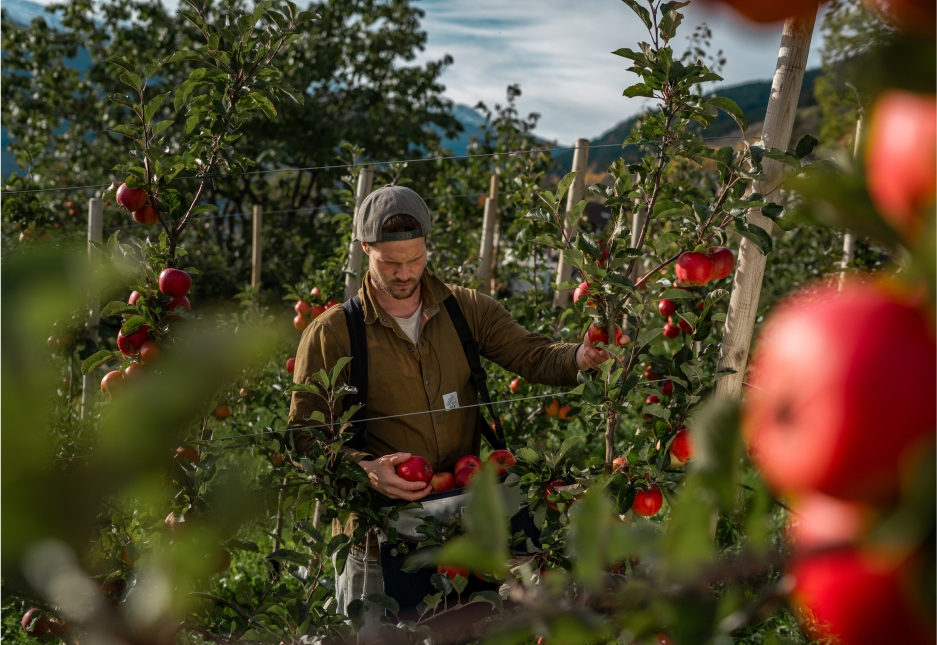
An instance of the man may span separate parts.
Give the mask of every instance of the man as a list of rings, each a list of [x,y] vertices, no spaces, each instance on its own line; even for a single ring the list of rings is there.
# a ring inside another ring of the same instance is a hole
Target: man
[[[343,449],[368,474],[371,488],[390,498],[417,501],[431,492],[430,485],[398,478],[394,467],[416,453],[429,461],[435,471],[452,470],[456,460],[467,454],[479,455],[481,412],[462,344],[442,301],[453,294],[479,347],[481,355],[532,382],[561,386],[576,385],[578,371],[595,369],[610,356],[605,351],[590,344],[555,343],[551,339],[528,332],[496,300],[472,290],[445,284],[426,269],[427,255],[425,240],[431,229],[431,215],[424,201],[411,189],[387,185],[371,193],[360,205],[354,232],[368,258],[368,268],[359,291],[366,330],[369,383],[365,410],[368,417],[366,450]],[[304,332],[297,351],[294,382],[313,383],[313,375],[322,368],[328,370],[342,357],[351,356],[350,337],[343,308],[335,307],[316,318]],[[348,602],[359,597],[365,583],[369,593],[383,590],[376,548],[354,547],[335,588],[340,612],[345,613]],[[302,426],[316,409],[328,415],[320,398],[305,392],[293,392],[289,426]],[[294,442],[298,451],[307,453],[314,444],[307,431],[295,431]]]

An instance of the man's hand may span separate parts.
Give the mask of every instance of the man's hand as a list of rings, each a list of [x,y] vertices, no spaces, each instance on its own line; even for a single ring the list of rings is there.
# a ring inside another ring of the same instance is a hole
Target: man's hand
[[[576,359],[578,369],[582,371],[586,371],[594,369],[598,369],[601,364],[611,359],[611,355],[606,350],[594,346],[587,332],[584,337],[584,341],[577,350]]]
[[[415,501],[424,497],[432,491],[432,487],[428,484],[408,481],[398,476],[395,470],[395,466],[411,458],[411,453],[398,452],[368,461],[362,461],[358,464],[369,475],[369,485],[375,490],[392,499],[404,499],[410,501]]]

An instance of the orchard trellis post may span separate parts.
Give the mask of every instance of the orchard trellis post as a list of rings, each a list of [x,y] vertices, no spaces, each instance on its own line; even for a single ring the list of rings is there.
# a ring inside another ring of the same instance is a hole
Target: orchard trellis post
[[[259,288],[261,281],[262,253],[262,215],[263,209],[261,205],[253,205],[252,263],[251,286],[254,288]]]
[[[847,230],[844,235],[843,248],[843,253],[839,283],[841,291],[847,275],[847,269],[854,259],[856,238],[852,232]],[[860,103],[859,109],[859,113],[856,124],[854,147],[854,157],[858,157],[860,150],[863,122],[863,111]]]
[[[103,238],[103,201],[96,198],[90,198],[88,205],[88,249],[89,261],[94,265],[98,257],[94,247],[94,243],[101,243]],[[96,345],[99,341],[100,294],[94,291],[90,296],[88,320],[86,324],[85,337]],[[87,419],[96,387],[94,374],[90,373],[83,376],[80,418],[83,420]]]
[[[576,141],[573,158],[572,171],[578,172],[569,189],[567,196],[565,232],[566,239],[572,239],[578,231],[578,219],[569,216],[574,206],[582,199],[584,191],[584,174],[588,161],[589,143],[587,139],[581,138]],[[556,286],[569,280],[572,272],[572,266],[566,260],[564,255],[560,252],[557,268]],[[571,291],[570,289],[557,289],[554,294],[553,307],[565,307],[568,303]]]
[[[492,272],[495,227],[497,216],[498,177],[494,173],[491,178],[489,194],[485,201],[482,236],[481,240],[477,276],[481,283],[477,289],[489,296],[491,291],[490,279]]]
[[[743,237],[740,245],[718,366],[719,371],[734,370],[733,374],[721,378],[716,385],[716,396],[722,398],[737,398],[741,392],[760,295],[766,262],[766,257],[753,242]],[[785,150],[789,145],[816,19],[816,9],[807,15],[789,18],[784,23],[780,49],[763,129],[762,140],[766,146]],[[769,199],[782,180],[783,165],[775,160],[764,159],[765,180],[755,182],[753,190]],[[771,233],[773,229],[773,222],[759,212],[752,211],[747,216],[747,221]]]
[[[348,300],[356,295],[361,285],[362,278],[363,250],[359,241],[355,240],[355,232],[357,228],[358,211],[365,197],[371,192],[373,183],[373,169],[365,165],[359,172],[356,192],[355,209],[353,222],[352,237],[349,248],[348,263],[348,271],[345,278],[344,300]]]

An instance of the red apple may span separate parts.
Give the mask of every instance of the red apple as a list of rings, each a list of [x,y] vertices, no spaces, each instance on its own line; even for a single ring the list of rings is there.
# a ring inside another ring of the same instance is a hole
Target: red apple
[[[455,480],[455,488],[462,488],[468,486],[473,480],[479,471],[478,469],[470,467],[465,467],[460,469],[456,469]]]
[[[580,297],[587,294],[590,286],[588,282],[581,282],[575,289],[573,293],[573,302],[578,303]]]
[[[661,391],[664,396],[672,396],[674,389],[673,382],[668,379],[664,381],[661,385]]]
[[[619,470],[626,469],[628,465],[626,458],[622,457],[617,457],[612,460],[612,468],[613,472]]]
[[[470,468],[474,470],[480,470],[482,463],[479,457],[474,455],[467,455],[460,458],[455,464],[454,471],[456,474],[464,468]]]
[[[158,360],[161,354],[161,348],[156,342],[149,340],[140,345],[139,354],[141,361],[145,364]]]
[[[225,549],[222,549],[211,555],[213,560],[211,570],[215,574],[219,574],[229,569],[232,562],[230,552]]]
[[[712,258],[713,262],[713,268],[710,280],[718,280],[727,277],[732,273],[735,263],[735,258],[730,249],[721,246],[717,246],[712,248],[709,254]]]
[[[174,458],[187,460],[196,465],[198,465],[200,461],[200,456],[197,449],[190,445],[184,445],[177,448],[174,455]]]
[[[401,463],[396,466],[396,472],[399,477],[408,481],[429,483],[432,479],[433,475],[433,470],[430,464],[421,456],[414,455],[407,460]]]
[[[778,307],[765,327],[753,365],[743,413],[743,430],[753,458],[770,486],[777,491],[790,492],[813,490],[856,501],[883,501],[896,495],[902,471],[910,466],[907,462],[933,445],[937,413],[933,404],[937,381],[933,357],[937,353],[932,320],[905,298],[881,286],[848,282],[841,293],[833,286],[798,295]],[[890,389],[894,375],[901,375],[901,404],[883,405],[883,394]]]
[[[113,396],[116,391],[119,390],[123,380],[123,373],[119,370],[112,370],[103,377],[101,383],[101,391]]]
[[[575,419],[576,415],[569,415],[573,411],[573,407],[568,405],[564,405],[559,408],[557,417],[563,420],[571,420]]]
[[[553,417],[557,416],[559,412],[560,406],[559,402],[555,399],[553,399],[550,404],[545,407],[545,413],[549,416]]]
[[[815,551],[819,549],[848,545],[861,539],[874,518],[874,513],[870,508],[858,503],[845,501],[818,493],[808,493],[799,497],[794,501],[787,528],[787,541],[797,551]]]
[[[652,486],[646,491],[638,489],[632,506],[632,510],[635,514],[646,517],[650,517],[657,514],[661,509],[663,501],[663,497],[660,489],[656,486]]]
[[[173,268],[166,268],[160,274],[158,283],[160,292],[171,297],[179,297],[186,296],[190,289],[192,281],[190,275],[184,271]]]
[[[499,476],[507,473],[506,469],[516,463],[516,460],[513,454],[509,451],[505,449],[494,450],[489,456],[488,459],[488,463],[493,463],[497,466]]]
[[[838,642],[843,644],[918,643],[934,643],[935,627],[918,589],[923,581],[915,580],[916,574],[920,575],[920,567],[907,562],[896,561],[891,553],[842,549],[817,554],[797,560],[789,570],[794,582],[791,599],[801,624],[812,639],[824,642]]]
[[[144,325],[137,330],[125,336],[119,332],[117,338],[117,343],[119,350],[125,354],[130,355],[136,354],[141,346],[149,340],[149,326]]]
[[[159,221],[159,217],[156,209],[152,204],[148,203],[131,213],[133,218],[139,224],[147,226],[153,225]]]
[[[680,331],[687,334],[692,334],[694,331],[691,325],[684,319],[680,318],[678,321],[677,325]]]
[[[670,447],[670,451],[673,461],[678,462],[678,465],[687,462],[693,454],[693,448],[687,428],[683,428],[678,430]]]
[[[303,331],[310,324],[302,314],[298,314],[294,317],[293,322],[294,327],[299,331]]]
[[[48,632],[50,628],[48,619],[42,615],[42,611],[38,608],[31,608],[22,616],[21,623],[22,627],[26,634],[30,636],[37,637]]]
[[[458,566],[440,564],[437,568],[437,573],[443,574],[448,576],[450,580],[454,580],[458,575],[468,579],[469,574],[469,570]]]
[[[675,313],[676,309],[676,304],[670,300],[665,299],[658,302],[658,312],[663,318],[667,318],[671,316]]]
[[[655,404],[660,402],[660,398],[653,394],[650,395],[648,395],[645,401],[646,404]]]
[[[221,420],[227,419],[231,414],[229,407],[225,405],[219,405],[213,410],[212,414],[216,419]]]
[[[454,486],[455,482],[455,476],[449,472],[438,472],[433,475],[430,481],[430,484],[434,492],[442,492],[451,490]]]
[[[787,17],[798,16],[807,16],[817,11],[817,0],[708,0],[708,4],[720,3],[728,6],[749,20],[759,23],[774,23],[784,21]]]
[[[663,331],[663,335],[668,338],[672,339],[678,337],[680,333],[680,330],[678,326],[674,325],[670,322],[669,322],[664,325]]]
[[[293,373],[295,366],[295,358],[291,357],[286,360],[285,364],[285,368],[288,373]]]
[[[683,252],[677,260],[675,267],[676,276],[681,284],[690,285],[704,285],[710,280],[713,272],[714,263],[712,258],[707,254],[695,252]]]
[[[191,304],[189,300],[186,296],[171,298],[166,307],[167,314],[165,319],[168,321],[180,319],[183,316],[171,313],[177,309],[182,308],[191,311]]]
[[[130,295],[127,302],[131,305],[135,305],[142,295],[139,291],[134,290]]]
[[[933,95],[925,95],[902,91],[889,91],[876,102],[872,117],[866,153],[868,189],[873,201],[887,221],[907,239],[914,239],[920,232],[927,209],[934,204],[937,185],[937,98]]]
[[[311,319],[313,320],[326,311],[326,308],[320,305],[316,304],[311,306],[309,314]]]
[[[609,338],[607,328],[600,328],[594,323],[589,326],[587,332],[587,336],[592,344],[602,343],[608,345]],[[616,325],[616,344],[625,344],[627,343],[620,343],[622,336],[622,332],[619,326]]]
[[[313,287],[310,292],[311,295],[315,297],[319,297],[321,296],[321,292],[320,291],[317,287]]]
[[[327,310],[335,306],[337,306],[341,304],[337,301],[333,300],[329,301],[325,304],[325,310]]]
[[[294,309],[298,315],[304,316],[310,313],[311,309],[311,305],[307,302],[300,299],[294,305]]]
[[[285,457],[278,451],[274,451],[270,456],[270,460],[272,464],[276,467],[281,466],[285,460]]]
[[[147,192],[142,188],[130,188],[126,183],[122,183],[116,192],[116,200],[119,205],[125,209],[132,212],[137,210],[144,206],[147,200]]]
[[[653,365],[647,365],[644,373],[644,377],[652,381],[659,380],[663,377],[656,373]]]
[[[553,510],[559,511],[557,504],[549,500],[550,496],[558,494],[559,489],[567,486],[568,485],[561,481],[552,481],[545,489],[544,495],[546,500],[547,506]]]
[[[509,388],[512,393],[519,393],[521,389],[521,385],[522,381],[519,377],[515,377],[509,384]]]
[[[142,375],[143,372],[145,372],[145,368],[140,364],[136,363],[132,363],[125,368],[123,372],[124,378],[125,381],[129,380],[133,380]]]

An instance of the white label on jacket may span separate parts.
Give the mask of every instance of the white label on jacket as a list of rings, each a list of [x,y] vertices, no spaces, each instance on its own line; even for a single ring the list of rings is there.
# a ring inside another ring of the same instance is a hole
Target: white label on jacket
[[[458,397],[457,392],[451,392],[453,393],[444,394],[443,399],[446,410],[451,410],[459,407]]]

